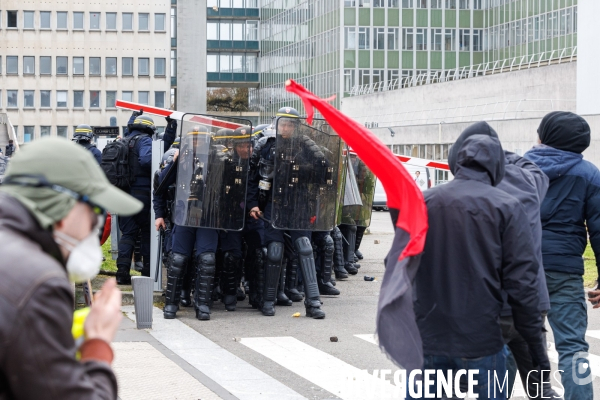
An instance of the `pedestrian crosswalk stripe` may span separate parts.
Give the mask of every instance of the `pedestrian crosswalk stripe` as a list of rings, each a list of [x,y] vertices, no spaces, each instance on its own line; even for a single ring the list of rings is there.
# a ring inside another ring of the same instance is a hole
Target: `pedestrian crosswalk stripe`
[[[600,376],[600,356],[593,354],[589,354],[588,358],[589,366],[591,370],[592,375],[596,376]],[[548,341],[548,356],[549,360],[557,364],[558,364],[559,360],[559,355],[557,351],[554,343]],[[571,360],[568,361],[571,363]]]
[[[600,330],[588,330],[585,335],[596,339],[600,339]]]
[[[402,398],[399,392],[400,386],[396,387],[389,382],[374,376],[366,371],[355,367],[333,356],[292,337],[261,337],[257,338],[242,338],[241,343],[289,370],[340,398],[346,400],[385,399],[398,399]]]
[[[378,345],[377,340],[374,334],[355,334],[354,336],[358,338],[362,339],[368,342],[373,344]]]

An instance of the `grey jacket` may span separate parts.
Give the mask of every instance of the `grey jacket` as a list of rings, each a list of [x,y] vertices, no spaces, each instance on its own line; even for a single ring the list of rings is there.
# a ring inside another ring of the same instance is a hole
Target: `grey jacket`
[[[50,399],[54,400],[117,399],[117,384],[115,376],[108,364],[95,361],[78,362],[75,358],[76,347],[71,332],[73,320],[73,295],[61,254],[50,232],[42,229],[32,215],[15,198],[0,192],[0,252],[2,259],[0,267],[0,399]]]

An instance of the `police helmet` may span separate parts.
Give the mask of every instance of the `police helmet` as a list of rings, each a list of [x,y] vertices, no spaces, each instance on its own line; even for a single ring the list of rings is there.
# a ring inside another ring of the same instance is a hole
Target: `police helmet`
[[[252,135],[254,136],[258,136],[262,134],[264,129],[268,127],[269,127],[270,124],[262,124],[253,128]]]
[[[157,129],[152,118],[144,114],[136,117],[133,123],[128,126],[130,132],[135,130],[146,133],[150,135],[154,135],[157,133]]]
[[[234,139],[234,144],[237,144],[248,143],[251,136],[252,130],[253,129],[249,126],[241,126],[236,129],[233,133]]]
[[[178,137],[176,137],[171,146],[170,149],[174,149],[172,148],[178,149],[180,146],[180,138]]]
[[[299,118],[299,114],[297,110],[291,107],[282,107],[277,111],[276,116],[277,117],[278,117]]]
[[[172,147],[163,154],[161,162],[161,167],[163,167],[172,162],[174,158],[174,156],[178,149]]]
[[[81,124],[76,127],[73,137],[73,141],[92,141],[93,137],[94,137],[92,129],[90,125],[85,124]]]

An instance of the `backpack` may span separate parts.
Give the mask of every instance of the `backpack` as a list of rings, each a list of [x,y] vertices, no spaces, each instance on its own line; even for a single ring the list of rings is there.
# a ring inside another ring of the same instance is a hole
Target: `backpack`
[[[135,181],[135,163],[138,163],[137,158],[132,151],[137,141],[142,134],[140,133],[125,138],[119,141],[116,140],[107,144],[102,152],[102,158],[101,167],[111,184],[126,192],[130,191],[132,185]]]

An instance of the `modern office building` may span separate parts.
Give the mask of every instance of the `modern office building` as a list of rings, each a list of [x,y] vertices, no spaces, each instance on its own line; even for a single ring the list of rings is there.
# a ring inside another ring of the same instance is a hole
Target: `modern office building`
[[[159,107],[169,107],[170,75],[170,30],[168,18],[171,4],[168,0],[115,2],[79,2],[71,1],[55,2],[2,0],[0,12],[0,111],[5,113],[15,127],[19,142],[28,142],[44,136],[56,136],[71,137],[77,124],[84,123],[94,126],[109,126],[112,117],[117,126],[125,126],[131,113],[115,109],[115,99],[123,99]],[[164,127],[167,122],[157,120],[157,126]]]

